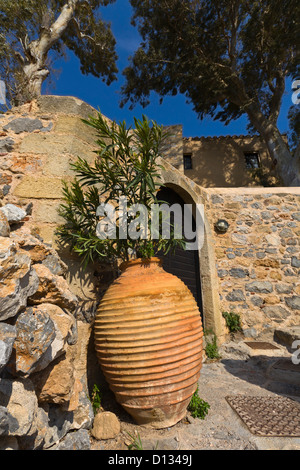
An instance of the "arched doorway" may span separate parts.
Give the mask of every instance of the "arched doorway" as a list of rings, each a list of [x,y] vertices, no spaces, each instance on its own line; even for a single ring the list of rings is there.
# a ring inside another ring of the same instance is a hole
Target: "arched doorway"
[[[177,276],[179,278],[184,282],[193,294],[199,308],[203,320],[203,311],[201,289],[199,258],[198,250],[185,250],[179,247],[173,252],[170,252],[166,255],[163,256],[163,266],[166,271]],[[158,191],[157,196],[159,200],[168,203],[169,205],[178,204],[183,208],[185,203],[181,196],[172,189],[168,187],[163,187]],[[193,217],[193,225],[192,229],[195,230],[195,222]]]
[[[224,320],[221,313],[219,293],[218,290],[218,278],[216,268],[216,260],[214,248],[214,239],[211,232],[210,224],[204,211],[204,240],[203,245],[199,250],[199,258],[198,262],[199,268],[199,274],[201,282],[201,300],[203,316],[203,325],[206,331],[212,330],[217,336],[219,342],[222,343],[225,337]],[[159,164],[161,165],[160,174],[162,183],[164,188],[172,189],[178,195],[183,199],[186,204],[192,204],[193,208],[197,204],[205,205],[206,196],[202,189],[194,182],[184,175],[161,157]]]

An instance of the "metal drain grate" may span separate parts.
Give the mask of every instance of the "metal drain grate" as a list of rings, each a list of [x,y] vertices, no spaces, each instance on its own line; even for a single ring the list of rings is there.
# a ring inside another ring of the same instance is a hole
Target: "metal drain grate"
[[[300,404],[297,402],[288,398],[280,396],[276,397],[265,397],[253,396],[238,395],[234,396],[227,396],[226,399],[229,404],[242,420],[253,434],[263,436],[296,437],[300,437]]]
[[[272,343],[264,342],[259,342],[251,341],[249,342],[245,342],[246,345],[253,349],[271,350],[278,350],[279,348],[273,344]]]

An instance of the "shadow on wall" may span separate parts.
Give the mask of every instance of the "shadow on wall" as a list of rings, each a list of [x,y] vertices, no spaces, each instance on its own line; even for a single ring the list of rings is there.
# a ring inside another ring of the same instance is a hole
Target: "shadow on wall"
[[[116,273],[110,265],[105,263],[90,262],[85,268],[81,259],[74,253],[70,252],[68,248],[58,246],[56,249],[58,254],[66,265],[67,267],[66,279],[71,286],[73,292],[80,300],[87,301],[99,301],[109,286],[116,277]]]

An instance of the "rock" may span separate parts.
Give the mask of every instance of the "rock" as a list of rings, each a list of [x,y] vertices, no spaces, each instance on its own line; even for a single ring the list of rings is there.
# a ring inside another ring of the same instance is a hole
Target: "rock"
[[[246,360],[249,359],[250,353],[249,355],[249,350],[246,345],[242,342],[239,342],[232,341],[225,343],[220,346],[219,351],[222,357],[222,359],[226,359],[230,358]]]
[[[1,406],[0,407],[0,436],[7,436],[15,432],[18,428],[18,424],[17,420],[13,417],[5,407]]]
[[[48,450],[89,450],[91,449],[91,445],[88,431],[84,429],[80,429],[80,430],[73,432],[68,433],[64,439],[57,445]]]
[[[14,436],[18,436],[31,435],[37,432],[37,429],[34,421],[37,414],[38,404],[36,395],[32,384],[29,379],[20,379],[16,380],[0,379],[0,397],[1,403],[4,403],[10,415],[15,419],[14,423],[18,423],[17,427],[15,426],[10,430],[9,435]]]
[[[286,305],[290,308],[294,310],[300,310],[300,296],[294,296],[290,297],[286,297],[285,300]]]
[[[57,305],[70,311],[73,311],[77,307],[78,301],[76,296],[70,291],[69,286],[66,280],[61,276],[54,275],[44,264],[38,264],[34,266],[39,279],[39,286],[37,290],[34,295],[30,297],[30,301],[35,304],[46,303],[52,303]]]
[[[74,325],[75,327],[75,321],[74,317],[70,315],[65,312],[59,307],[55,305],[51,304],[42,304],[32,310],[38,309],[37,310],[43,313],[47,316],[49,316],[53,323],[55,331],[55,337],[46,351],[40,359],[34,370],[35,372],[40,371],[44,369],[51,363],[63,354],[65,353],[65,350],[69,340],[73,335]]]
[[[26,252],[30,257],[33,263],[37,263],[42,262],[51,272],[53,274],[61,276],[65,276],[67,271],[67,267],[65,263],[61,260],[57,252],[50,246],[46,244],[41,240],[31,234],[29,230],[23,229],[11,234],[11,238],[13,238],[15,242],[17,242],[20,248]]]
[[[278,342],[291,348],[295,340],[296,341],[300,341],[300,326],[290,326],[287,328],[276,328],[274,332],[274,337]]]
[[[255,306],[260,307],[264,304],[264,299],[258,296],[254,296],[250,298],[251,303]]]
[[[254,282],[247,283],[245,286],[246,291],[258,293],[270,293],[273,291],[273,287],[271,282],[265,281],[252,281]]]
[[[121,428],[120,427],[120,423],[118,419],[114,413],[108,412],[99,412],[95,417],[93,425],[91,432],[94,438],[98,440],[102,440],[111,439],[115,438],[120,432]]]
[[[37,431],[33,434],[18,437],[19,445],[22,450],[48,449],[51,448],[59,442],[72,428],[72,417],[71,413],[67,412],[61,407],[49,404],[44,406],[45,409],[38,407],[33,424]]]
[[[59,442],[69,431],[73,429],[73,412],[66,409],[65,407],[50,403],[47,407],[48,418],[48,422],[51,429],[52,435],[52,445]]]
[[[286,238],[293,237],[293,231],[289,228],[285,228],[281,230],[279,234],[281,238]]]
[[[11,188],[11,186],[7,184],[5,184],[2,189],[3,195],[4,196],[6,196],[9,192]]]
[[[16,373],[28,376],[28,375],[37,370],[40,370],[46,367],[52,359],[52,354],[47,354],[47,360],[45,360],[45,355],[56,337],[55,326],[49,315],[41,309],[28,307],[25,311],[20,314],[16,322],[16,328],[17,334],[14,346],[15,356],[14,363],[10,362],[10,370]]]
[[[291,261],[291,266],[298,268],[300,268],[300,259],[295,256],[292,256]]]
[[[20,222],[27,216],[26,211],[18,207],[13,204],[6,204],[6,205],[0,208],[0,209],[4,214],[6,216],[9,223],[10,224],[16,223]]]
[[[73,326],[75,322],[74,318],[63,311],[60,307],[50,304],[41,304],[38,308],[48,314],[54,323],[56,336],[42,359],[41,359],[35,372],[40,371],[32,376],[32,380],[35,386],[39,402],[44,402],[62,404],[69,402],[73,392],[74,382],[74,357],[75,349],[67,348],[68,341],[69,337],[73,335]],[[46,364],[46,369],[42,366]]]
[[[12,152],[14,144],[15,143],[13,139],[9,137],[2,139],[0,139],[0,153]]]
[[[230,301],[235,302],[240,301],[244,301],[245,299],[245,297],[243,291],[239,289],[233,289],[233,291],[229,293],[226,297],[227,300]]]
[[[76,377],[76,365],[75,367],[75,380],[73,392],[68,409],[73,411],[73,429],[77,429],[81,428],[90,429],[92,425],[94,417],[93,409],[88,394],[86,383],[83,376],[81,380]]]
[[[25,117],[26,118],[18,118],[14,119],[11,121],[5,126],[2,128],[6,131],[11,130],[17,134],[21,133],[22,132],[32,132],[35,130],[42,129],[43,127],[43,122],[38,119],[33,119]]]
[[[298,212],[296,212],[292,214],[292,218],[295,220],[300,221],[300,211]]]
[[[236,278],[243,278],[249,276],[249,271],[247,269],[237,268],[233,268],[229,270],[229,274],[233,277]]]
[[[25,209],[27,215],[32,215],[33,203],[31,202],[28,204],[27,205]]]
[[[284,308],[280,306],[276,306],[272,305],[273,306],[267,306],[262,309],[267,318],[274,320],[272,321],[276,322],[280,322],[284,319],[286,319],[290,316],[290,312],[288,311]]]
[[[232,239],[232,243],[234,244],[247,245],[248,239],[246,235],[241,234],[237,233],[233,233],[231,237]]]
[[[1,210],[0,213],[0,237],[9,237],[10,233],[10,227],[6,216]]]
[[[281,242],[280,237],[276,234],[267,234],[269,235],[265,235],[265,239],[269,246],[270,245],[279,246]]]
[[[95,367],[94,361],[90,359],[90,363],[88,360],[93,329],[91,325],[80,321],[78,321],[78,339],[75,346],[73,347],[74,355],[74,377],[75,379],[73,391],[69,404],[68,409],[73,412],[73,426],[77,429],[84,427],[89,429],[92,425],[94,417],[93,409],[89,399],[88,380],[88,376],[87,372],[89,371],[89,377],[93,376],[93,367]]]
[[[67,266],[59,257],[57,253],[52,250],[51,249],[51,253],[43,260],[43,264],[50,270],[52,274],[60,276],[65,276],[67,271]]]
[[[50,132],[52,130],[53,126],[53,122],[50,122],[48,125],[48,126],[42,128],[41,131],[42,132]]]
[[[13,346],[16,336],[16,329],[14,326],[4,323],[1,322],[0,325],[0,372],[8,362],[10,358],[12,351]]]
[[[39,403],[53,403],[59,405],[68,403],[73,393],[74,383],[74,368],[73,364],[74,358],[70,355],[67,358],[61,356],[56,360],[51,362],[45,369],[31,376],[31,378],[34,384]]]
[[[29,296],[34,294],[38,288],[39,282],[36,272],[31,267],[31,260],[26,254],[18,252],[18,246],[14,241],[9,238],[0,237],[0,320],[5,320],[16,315],[19,311],[27,305],[27,300]]]
[[[291,293],[293,289],[293,285],[289,284],[276,284],[275,288],[278,293],[283,293],[287,294]]]
[[[47,257],[50,252],[50,248],[29,233],[23,232],[19,233],[12,232],[11,237],[18,245],[20,249],[28,255],[33,263],[41,262]]]
[[[228,271],[224,269],[220,269],[216,272],[218,272],[218,277],[221,277],[222,278],[228,275]]]
[[[258,337],[258,333],[256,329],[253,327],[249,328],[246,328],[242,330],[243,334],[244,334],[245,338],[256,338]]]

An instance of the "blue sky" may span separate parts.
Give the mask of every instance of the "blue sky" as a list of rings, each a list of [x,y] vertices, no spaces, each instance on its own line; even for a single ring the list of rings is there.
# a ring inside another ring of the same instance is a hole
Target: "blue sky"
[[[133,125],[133,117],[140,118],[144,113],[150,119],[164,125],[183,124],[183,136],[214,136],[240,134],[247,133],[246,127],[247,123],[246,116],[234,121],[227,126],[220,122],[206,118],[202,121],[198,119],[196,114],[192,109],[192,105],[187,104],[184,96],[166,97],[160,106],[159,97],[153,93],[150,105],[145,108],[137,106],[130,112],[128,104],[120,109],[120,89],[124,81],[121,71],[128,65],[128,57],[133,54],[141,41],[137,30],[130,23],[132,11],[129,0],[117,0],[115,3],[101,9],[102,16],[105,20],[111,22],[113,32],[117,42],[119,78],[109,86],[105,85],[102,80],[91,76],[81,75],[78,59],[72,53],[68,53],[68,60],[57,63],[53,66],[61,71],[55,82],[55,86],[50,88],[45,86],[43,92],[51,94],[74,96],[79,98],[96,108],[100,108],[101,112],[111,119],[118,121],[125,120],[128,125]],[[278,122],[280,131],[284,133],[288,131],[287,111],[291,104],[291,84],[288,83],[283,103],[281,115]]]

